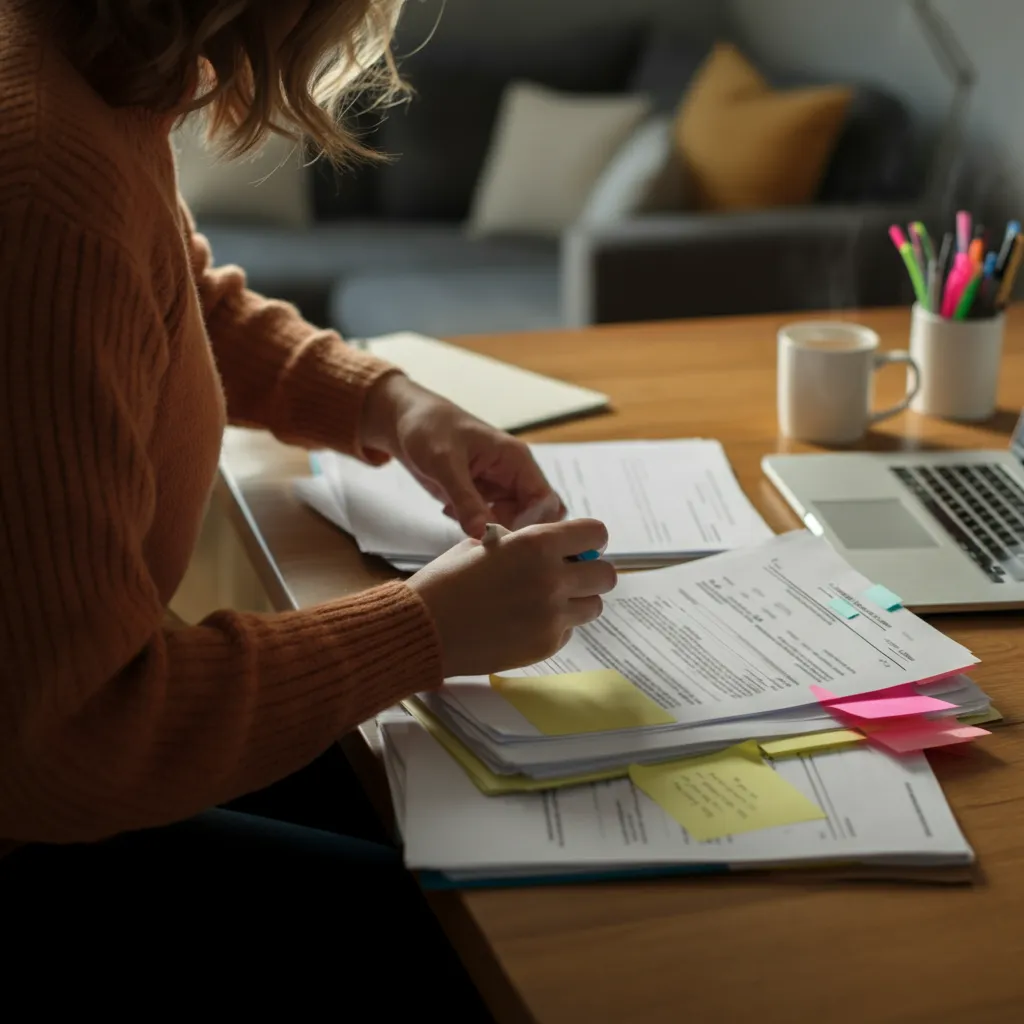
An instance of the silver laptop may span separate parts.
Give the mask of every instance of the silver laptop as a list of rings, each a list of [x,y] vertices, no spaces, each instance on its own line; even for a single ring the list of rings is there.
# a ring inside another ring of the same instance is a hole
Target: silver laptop
[[[843,453],[767,456],[761,461],[764,472],[811,531],[826,538],[861,573],[898,594],[907,607],[920,611],[953,611],[1024,606],[1024,413],[1018,421],[1008,451],[958,451],[891,453]]]

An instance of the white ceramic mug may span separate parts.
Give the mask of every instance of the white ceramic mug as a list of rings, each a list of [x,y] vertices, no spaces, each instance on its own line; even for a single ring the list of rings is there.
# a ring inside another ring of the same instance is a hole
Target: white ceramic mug
[[[778,333],[778,414],[780,428],[784,436],[804,441],[826,444],[848,444],[862,438],[869,426],[903,411],[917,394],[919,386],[919,368],[907,351],[882,352],[878,335],[868,328],[850,323],[808,321],[785,326]],[[872,411],[874,372],[890,363],[907,364],[910,380],[905,398],[890,408],[876,412]]]
[[[915,305],[912,316],[910,351],[921,372],[921,388],[910,407],[918,413],[962,421],[980,421],[991,417],[995,411],[1005,324],[1003,313],[987,319],[958,321],[942,318]]]

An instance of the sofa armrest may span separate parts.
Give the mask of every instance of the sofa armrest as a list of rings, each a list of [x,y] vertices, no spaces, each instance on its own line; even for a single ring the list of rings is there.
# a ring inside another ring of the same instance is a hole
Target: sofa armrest
[[[887,234],[890,224],[929,219],[930,211],[920,206],[809,206],[732,214],[676,214],[639,217],[604,227],[582,226],[567,231],[562,243],[562,312],[569,325],[708,316],[886,306],[912,302],[913,294],[906,271]]]

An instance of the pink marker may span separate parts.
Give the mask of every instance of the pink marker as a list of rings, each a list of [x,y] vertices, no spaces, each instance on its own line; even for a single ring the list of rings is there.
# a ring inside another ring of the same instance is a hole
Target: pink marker
[[[966,211],[959,211],[956,216],[958,252],[962,254],[967,255],[970,246],[972,233],[972,218],[970,213]]]

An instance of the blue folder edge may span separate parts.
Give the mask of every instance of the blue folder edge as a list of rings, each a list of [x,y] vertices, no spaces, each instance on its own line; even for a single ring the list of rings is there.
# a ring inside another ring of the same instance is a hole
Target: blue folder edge
[[[429,891],[442,891],[492,888],[514,888],[652,879],[685,875],[716,875],[732,873],[727,865],[702,865],[658,866],[562,875],[541,875],[517,877],[477,878],[469,880],[455,880],[443,872],[428,870],[416,873],[422,887]]]

